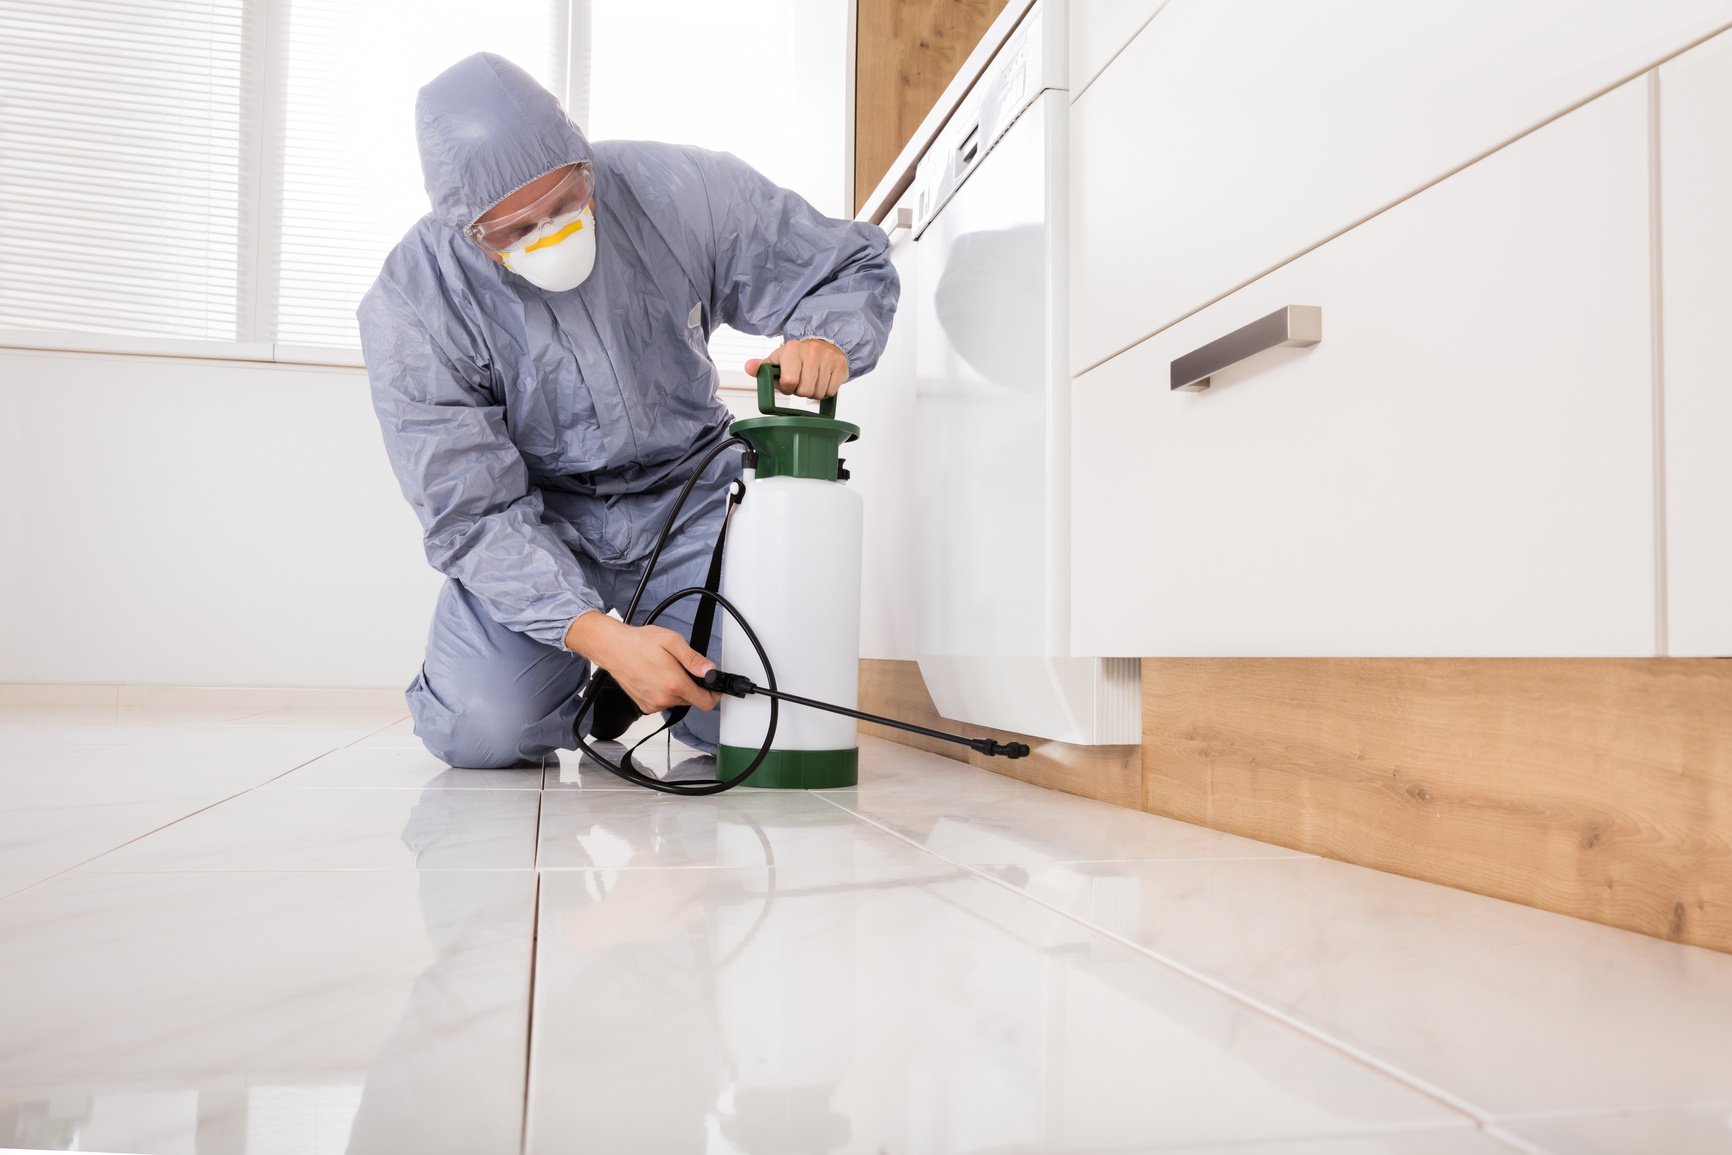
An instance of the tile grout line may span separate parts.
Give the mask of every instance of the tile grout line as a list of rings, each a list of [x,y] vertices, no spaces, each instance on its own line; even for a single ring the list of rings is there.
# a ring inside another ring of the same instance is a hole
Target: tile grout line
[[[0,898],[0,902],[66,875],[131,844],[160,832],[216,807],[266,786],[335,752],[353,745],[352,741],[346,745],[330,747],[295,765],[252,786],[215,800],[204,806],[107,848],[98,853],[27,885],[19,890]],[[359,742],[397,724],[402,718],[396,718],[384,726],[363,735],[354,742]]]
[[[959,862],[926,847],[865,814],[826,798],[832,805],[979,878],[1039,905],[1110,941],[1115,942],[1246,1007],[1275,1021],[1465,1117],[1482,1130],[1488,1123],[1491,1113],[1478,1110],[1459,1098],[1373,1056],[1235,988],[1138,943],[1090,923],[1075,914],[1023,890],[972,864]]]
[[[526,1024],[523,1103],[520,1119],[520,1154],[528,1151],[530,1105],[534,1039],[536,983],[539,961],[539,932],[542,909],[540,895],[542,878],[539,857],[542,822],[546,797],[547,756],[543,757],[541,787],[537,792],[537,815],[532,851],[532,872],[534,880],[529,967],[526,1007]],[[557,761],[557,752],[552,757]]]
[[[368,732],[336,749],[349,749],[370,738],[389,730],[409,716],[407,713],[394,718],[389,722],[375,730]]]
[[[320,759],[340,748],[334,747],[318,754],[267,779],[263,782],[215,800],[190,812],[119,843],[1,898],[1,902],[77,870],[123,848],[276,781]]]

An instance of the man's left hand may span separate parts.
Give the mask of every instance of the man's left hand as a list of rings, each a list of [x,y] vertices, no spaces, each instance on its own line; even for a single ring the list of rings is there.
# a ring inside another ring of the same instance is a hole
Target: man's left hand
[[[777,388],[778,392],[819,400],[834,396],[849,376],[848,358],[839,347],[827,340],[816,338],[789,341],[763,358],[750,359],[744,367],[747,375],[755,378],[761,365],[767,363],[779,365],[781,370]]]

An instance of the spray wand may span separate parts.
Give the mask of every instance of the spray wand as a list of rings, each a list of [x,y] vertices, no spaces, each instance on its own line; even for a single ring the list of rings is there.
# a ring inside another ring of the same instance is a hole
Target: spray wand
[[[854,718],[863,721],[966,746],[984,755],[1018,759],[1028,756],[1030,749],[1026,744],[1018,742],[1000,743],[990,738],[971,738],[930,728],[913,723],[881,716],[767,687],[758,686],[745,676],[718,669],[711,670],[701,678],[693,678],[707,690],[741,698],[756,694],[773,699]]]

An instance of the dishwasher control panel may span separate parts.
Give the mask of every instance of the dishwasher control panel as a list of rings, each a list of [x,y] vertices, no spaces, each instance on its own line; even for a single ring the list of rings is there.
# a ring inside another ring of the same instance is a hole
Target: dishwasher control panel
[[[1043,0],[1032,7],[981,75],[916,167],[913,235],[917,238],[1025,109],[1045,90],[1065,88],[1066,16],[1064,0]]]

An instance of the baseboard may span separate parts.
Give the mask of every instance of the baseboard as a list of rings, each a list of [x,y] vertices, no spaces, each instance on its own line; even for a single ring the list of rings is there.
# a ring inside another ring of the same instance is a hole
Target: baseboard
[[[1552,659],[1158,660],[1144,661],[1144,809],[1298,849],[1686,943],[1732,952],[1732,663],[1713,659]]]
[[[402,689],[367,687],[288,687],[170,686],[123,684],[0,683],[0,706],[52,706],[145,707],[196,706],[262,710],[285,708],[406,710]]]
[[[1275,659],[1145,659],[1142,747],[1085,747],[1040,741],[1024,762],[985,759],[961,748],[872,727],[863,729],[1041,785],[1313,853],[1680,942],[1732,953],[1732,661],[1709,659]],[[864,661],[860,696],[866,710],[979,733],[939,719],[913,662]]]

